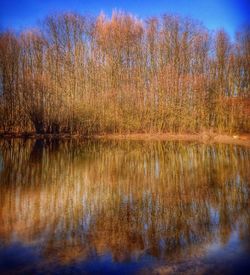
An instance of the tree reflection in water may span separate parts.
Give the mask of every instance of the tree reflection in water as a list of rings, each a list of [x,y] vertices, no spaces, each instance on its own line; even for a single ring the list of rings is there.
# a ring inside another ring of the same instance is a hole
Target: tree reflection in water
[[[250,219],[250,149],[232,145],[209,145],[193,143],[173,142],[103,141],[88,141],[70,140],[66,141],[20,140],[2,140],[0,146],[3,163],[0,172],[0,240],[5,248],[16,240],[26,246],[37,246],[46,265],[54,259],[64,265],[77,261],[84,261],[110,254],[113,262],[138,261],[146,255],[152,257],[162,264],[176,263],[205,256],[211,245],[215,243],[225,247],[235,232],[249,251]]]

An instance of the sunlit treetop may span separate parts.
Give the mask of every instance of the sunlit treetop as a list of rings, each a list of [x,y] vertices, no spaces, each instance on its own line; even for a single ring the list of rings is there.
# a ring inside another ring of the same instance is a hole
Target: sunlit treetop
[[[250,22],[249,16],[250,6],[250,0],[211,0],[207,1],[193,0],[159,0],[151,1],[147,0],[143,1],[135,0],[100,0],[96,1],[74,0],[69,1],[65,0],[11,0],[2,0],[0,4],[0,28],[7,29],[21,30],[24,28],[35,26],[39,20],[44,18],[47,15],[55,12],[72,11],[86,14],[97,15],[102,11],[106,14],[110,15],[114,9],[121,10],[134,14],[139,17],[143,18],[155,15],[156,16],[166,13],[175,14],[179,14],[182,16],[188,16],[203,22],[205,26],[211,29],[217,29],[224,28],[232,37],[237,29],[242,25]]]

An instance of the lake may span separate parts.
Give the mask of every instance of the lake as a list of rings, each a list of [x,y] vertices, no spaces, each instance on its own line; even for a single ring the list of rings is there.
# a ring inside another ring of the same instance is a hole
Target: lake
[[[0,274],[196,274],[247,274],[250,270],[250,148],[235,145],[213,144],[204,144],[196,142],[161,141],[113,141],[69,140],[1,139],[0,144]]]

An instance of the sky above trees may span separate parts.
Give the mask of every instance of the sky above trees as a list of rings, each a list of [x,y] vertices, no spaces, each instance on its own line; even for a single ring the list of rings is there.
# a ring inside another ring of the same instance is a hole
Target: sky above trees
[[[197,0],[156,0],[152,1],[144,0],[145,1],[137,0],[94,0],[90,1],[86,0],[26,0],[0,0],[0,29],[13,29],[17,31],[27,28],[34,27],[42,19],[47,15],[56,12],[71,11],[94,15],[98,14],[102,11],[109,15],[116,9],[130,12],[142,18],[154,15],[158,15],[168,13],[178,14],[191,17],[198,20],[202,21],[207,28],[214,29],[224,28],[232,37],[237,29],[242,25],[250,22],[250,0],[209,0],[205,1]]]

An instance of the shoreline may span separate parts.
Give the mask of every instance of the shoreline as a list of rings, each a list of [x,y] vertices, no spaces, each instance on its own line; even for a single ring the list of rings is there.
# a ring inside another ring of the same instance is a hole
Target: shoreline
[[[157,133],[159,134],[151,133],[142,133],[120,134],[115,133],[113,134],[103,134],[87,136],[82,135],[78,134],[67,134],[63,133],[59,134],[47,134],[25,133],[0,133],[0,139],[10,139],[14,138],[33,139],[87,139],[110,140],[120,140],[155,141],[194,141],[207,144],[219,143],[226,144],[230,144],[241,145],[245,146],[250,147],[250,133],[229,135],[230,134],[220,134],[205,132],[201,133],[192,134],[184,133],[180,133],[176,134],[172,133]]]
[[[116,134],[98,135],[94,137],[98,139],[121,140],[133,140],[156,141],[194,141],[206,144],[211,144],[216,143],[242,145],[250,148],[250,134],[233,135],[219,134],[198,133],[196,134],[179,134],[164,133],[160,134]]]

